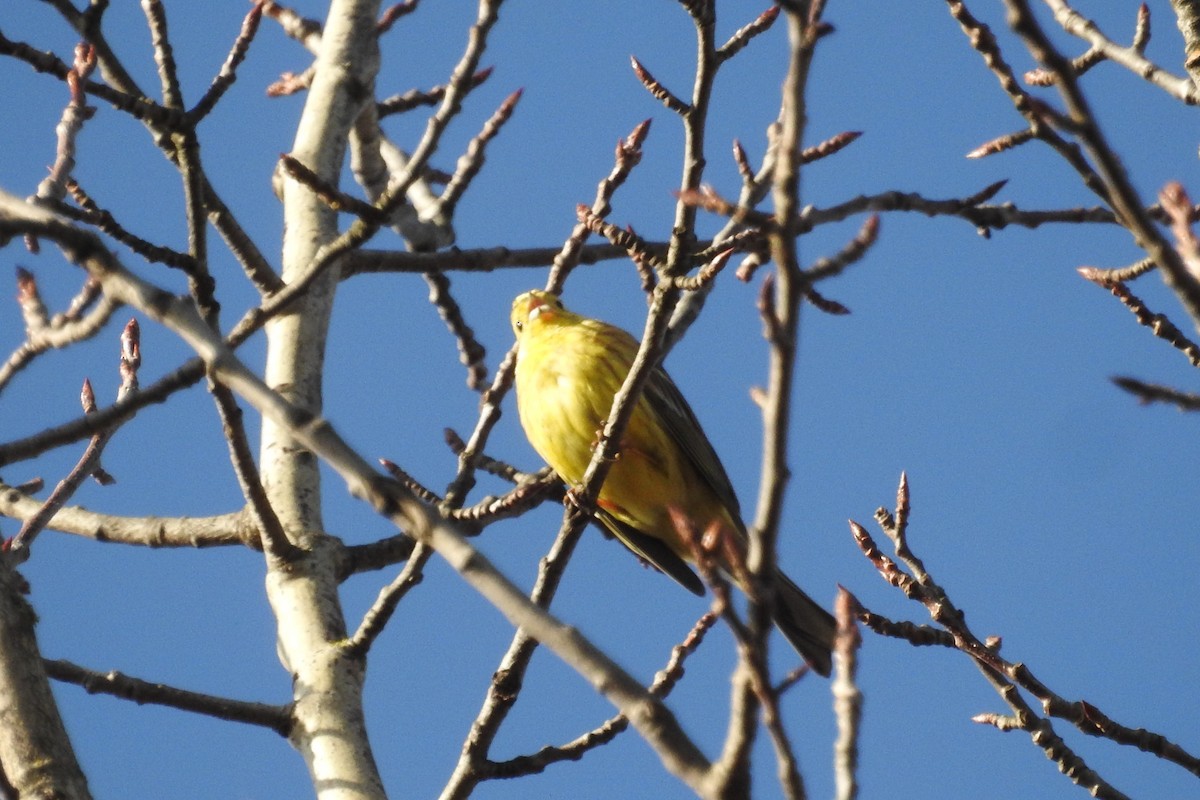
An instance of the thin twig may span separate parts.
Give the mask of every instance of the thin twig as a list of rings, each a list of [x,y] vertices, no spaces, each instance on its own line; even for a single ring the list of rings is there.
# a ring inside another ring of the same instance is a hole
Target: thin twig
[[[1092,267],[1080,267],[1078,270],[1081,275],[1090,281],[1100,284],[1108,284],[1129,281],[1137,278],[1155,269],[1157,265],[1152,258],[1144,258],[1126,267],[1107,269]]]
[[[611,200],[618,188],[623,185],[632,170],[640,163],[642,156],[642,147],[649,133],[651,122],[647,119],[635,126],[628,136],[617,141],[614,154],[614,167],[599,183],[589,211],[597,217],[605,217],[611,212]],[[560,294],[568,275],[581,261],[589,228],[581,222],[577,223],[560,250],[553,259],[553,265],[545,285],[546,290],[556,294]]]
[[[872,214],[863,223],[856,234],[839,253],[831,257],[821,258],[804,270],[804,275],[809,284],[828,279],[842,273],[846,268],[862,259],[877,239],[880,219],[877,214]]]
[[[1035,139],[1035,132],[1031,127],[999,136],[983,144],[967,153],[965,157],[971,159],[977,159],[1003,152]]]
[[[553,265],[562,253],[562,246],[554,247],[521,248],[493,247],[464,250],[453,248],[430,253],[401,250],[360,249],[348,254],[340,274],[344,280],[357,275],[395,272],[400,273],[445,272],[493,272],[499,270]],[[575,265],[590,265],[627,257],[625,249],[606,243],[581,246],[575,256]],[[650,243],[649,247],[657,254],[665,254],[666,243]],[[586,237],[587,229],[579,225]]]
[[[555,474],[551,468],[545,467],[534,473],[523,472],[510,464],[482,453],[477,453],[472,456],[473,464],[477,468],[515,484],[524,482],[542,480]],[[468,444],[452,428],[445,428],[442,434],[447,445],[456,456],[461,457],[468,448]]]
[[[812,146],[806,147],[801,151],[800,158],[801,162],[807,164],[826,158],[835,154],[856,141],[862,136],[862,131],[844,131]]]
[[[72,179],[67,182],[67,189],[80,209],[73,209],[65,204],[55,204],[51,206],[55,211],[71,218],[88,223],[125,245],[148,261],[154,263],[161,263],[185,272],[194,270],[191,256],[173,249],[152,243],[134,234],[119,223],[110,211],[101,207],[77,181]]]
[[[18,298],[26,324],[26,338],[0,367],[0,392],[10,383],[14,376],[41,354],[52,349],[61,349],[93,337],[102,329],[121,304],[98,294],[98,284],[87,280],[68,311],[50,318],[42,303],[33,274],[18,267]]]
[[[324,180],[311,169],[296,158],[283,152],[280,156],[280,164],[288,175],[310,189],[328,206],[335,211],[351,213],[372,224],[382,224],[386,222],[386,218],[380,210],[369,202],[354,197],[341,190],[334,184]]]
[[[670,279],[675,288],[685,291],[692,292],[704,289],[710,286],[717,275],[723,270],[734,253],[735,249],[731,248],[718,253],[693,276],[677,277]]]
[[[242,701],[190,691],[129,676],[114,670],[102,673],[86,669],[68,661],[44,659],[43,663],[48,675],[55,680],[80,686],[91,694],[103,694],[129,700],[141,705],[148,704],[164,706],[226,720],[267,728],[286,738],[290,733],[293,723],[290,705],[274,705]]]
[[[1200,105],[1200,90],[1191,79],[1173,75],[1145,57],[1143,52],[1145,44],[1135,33],[1134,43],[1127,47],[1118,45],[1103,34],[1093,20],[1088,19],[1077,12],[1064,0],[1046,0],[1046,4],[1053,12],[1056,20],[1065,31],[1086,41],[1104,57],[1122,66],[1181,101],[1189,105]],[[1149,31],[1148,27],[1141,19],[1149,14],[1143,2],[1139,14],[1138,30]]]
[[[606,221],[584,204],[576,205],[576,219],[588,230],[609,240],[611,244],[624,249],[630,257],[651,268],[658,268],[664,265],[664,260],[651,251],[646,245],[645,241],[629,228],[622,228]]]
[[[345,650],[355,658],[365,658],[371,647],[387,625],[402,599],[406,596],[408,592],[423,580],[423,567],[435,552],[423,542],[417,542],[413,548],[404,567],[392,582],[380,591],[376,600],[364,615],[357,630],[344,644]]]
[[[1113,283],[1097,280],[1098,284],[1107,289],[1124,305],[1133,313],[1138,323],[1149,328],[1154,336],[1163,340],[1187,357],[1192,366],[1200,366],[1200,345],[1186,337],[1180,329],[1163,314],[1155,313],[1138,297],[1132,294],[1124,284],[1119,282]],[[1080,269],[1085,278],[1092,280],[1092,275]]]
[[[297,559],[301,554],[300,550],[291,542],[266,493],[245,431],[242,412],[230,389],[216,381],[210,381],[210,390],[222,422],[223,433],[230,452],[230,460],[250,514],[254,519],[261,538],[261,549],[270,557],[286,563]]]
[[[765,644],[769,630],[769,612],[776,566],[777,543],[788,476],[788,445],[793,403],[800,304],[807,284],[800,264],[795,221],[801,208],[800,179],[803,162],[800,156],[807,118],[807,88],[824,2],[815,0],[803,8],[785,8],[790,57],[781,93],[782,98],[771,192],[774,208],[773,226],[766,230],[771,259],[775,264],[776,289],[771,313],[777,333],[769,342],[769,371],[762,413],[763,423],[760,477],[753,524],[749,528],[749,545],[746,559],[754,589],[765,587],[765,602],[751,602],[748,613],[753,648],[743,655],[743,663],[758,667],[755,683],[775,751],[779,780],[786,796],[800,800],[806,796],[805,784],[778,714],[777,698],[770,694],[765,662]]]
[[[1141,403],[1146,404],[1158,402],[1174,405],[1181,411],[1195,411],[1200,410],[1200,394],[1185,392],[1165,385],[1147,383],[1131,377],[1120,376],[1112,378],[1113,383],[1138,398]]]
[[[483,526],[499,520],[517,517],[546,501],[554,500],[561,503],[565,493],[561,480],[557,475],[550,474],[541,478],[521,482],[512,490],[498,497],[487,496],[472,506],[460,509],[451,509],[446,512],[449,517],[463,523],[469,533],[472,529],[481,530]]]
[[[721,61],[727,60],[735,55],[750,43],[753,39],[770,29],[778,17],[780,7],[776,5],[769,8],[763,12],[754,20],[738,30],[722,45],[717,50],[717,58]]]
[[[447,218],[452,218],[456,205],[484,164],[487,144],[498,135],[513,113],[522,95],[522,90],[517,90],[506,98],[470,141],[462,156],[458,160],[455,171],[443,191],[438,204],[442,214]]]
[[[180,110],[184,107],[182,94],[172,47],[170,41],[165,9],[160,0],[141,0],[142,8],[147,20],[162,90],[164,106],[173,110]]]
[[[444,85],[439,85],[426,90],[411,90],[405,93],[386,98],[377,103],[377,111],[380,118],[395,114],[406,112],[424,106],[435,106],[444,100],[448,88]],[[472,89],[477,88],[490,78],[494,70],[493,66],[480,70],[473,75],[468,85]]]
[[[381,36],[389,31],[394,24],[399,20],[415,11],[418,6],[419,0],[402,0],[404,1],[395,3],[383,12],[376,24],[377,35]]]
[[[258,30],[263,10],[263,0],[256,0],[245,18],[241,29],[225,61],[209,88],[188,114],[190,124],[195,126],[209,114],[221,98],[236,80],[236,70],[245,58],[249,48]]]
[[[835,794],[836,800],[854,800],[858,793],[858,743],[863,701],[862,693],[856,682],[858,652],[862,639],[854,620],[857,602],[845,589],[840,587],[835,606],[838,629],[834,651],[834,678],[831,686],[838,729],[838,735],[834,745]]]
[[[409,489],[413,494],[424,502],[431,505],[437,505],[442,503],[443,499],[425,486],[397,464],[387,459],[379,459],[380,464],[386,471]]]
[[[29,559],[34,540],[89,476],[95,476],[102,482],[112,482],[110,478],[100,465],[101,455],[112,435],[112,430],[95,433],[80,459],[65,478],[61,480],[39,510],[25,520],[17,534],[3,546],[12,564],[17,565]],[[137,371],[141,361],[139,326],[134,318],[126,325],[121,337],[119,368],[121,383],[118,393],[118,401],[136,392],[138,388]],[[85,378],[81,399],[86,413],[95,412],[95,402],[90,383]]]
[[[650,73],[635,56],[630,56],[631,65],[636,76],[650,94],[669,110],[681,116],[686,116],[690,110],[690,106],[669,90]]]
[[[508,779],[543,772],[548,766],[565,761],[578,761],[588,752],[611,741],[628,728],[628,720],[624,715],[618,714],[591,730],[562,745],[549,745],[530,755],[519,756],[499,762],[488,762],[481,766],[481,779]],[[658,697],[666,698],[684,675],[684,662],[701,644],[707,632],[716,621],[717,616],[710,612],[700,618],[684,640],[673,648],[668,663],[656,675],[648,691]]]
[[[76,141],[86,121],[93,116],[95,109],[88,106],[82,85],[96,66],[95,50],[89,45],[80,43],[75,50],[75,62],[67,77],[70,99],[56,128],[57,137],[56,158],[48,176],[39,183],[34,198],[43,201],[57,201],[64,197],[75,166]]]

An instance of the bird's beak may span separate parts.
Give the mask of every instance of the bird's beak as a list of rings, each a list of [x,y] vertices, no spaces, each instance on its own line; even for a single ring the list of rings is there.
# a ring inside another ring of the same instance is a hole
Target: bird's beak
[[[548,313],[552,311],[552,306],[548,304],[540,298],[534,296],[530,301],[527,317],[530,321],[536,319],[544,313]]]

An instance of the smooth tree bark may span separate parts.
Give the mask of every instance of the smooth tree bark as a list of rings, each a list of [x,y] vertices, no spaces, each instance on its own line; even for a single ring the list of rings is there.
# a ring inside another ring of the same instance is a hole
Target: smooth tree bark
[[[29,588],[22,577],[6,563],[0,560],[0,796],[6,792],[17,798],[44,800],[87,800],[91,797],[86,779],[78,763],[52,693],[35,635],[36,615],[26,598]]]
[[[304,555],[290,559],[268,559],[267,594],[277,620],[279,656],[293,677],[295,725],[289,738],[303,756],[320,798],[384,798],[385,794],[366,731],[362,694],[366,662],[343,647],[348,631],[339,598],[335,551],[329,544],[321,512],[319,462],[313,453],[295,439],[294,433],[268,417],[263,422],[260,458],[266,496],[290,539]],[[328,183],[336,185],[345,160],[347,136],[363,105],[374,97],[374,78],[380,64],[376,29],[380,0],[334,0],[330,6],[312,83],[307,94],[291,155]],[[266,324],[267,350],[264,381],[285,399],[316,416],[321,413],[326,336],[341,264],[333,263],[291,308]],[[285,283],[294,281],[315,264],[338,233],[337,213],[307,186],[287,178],[283,182],[284,235],[281,277]]]

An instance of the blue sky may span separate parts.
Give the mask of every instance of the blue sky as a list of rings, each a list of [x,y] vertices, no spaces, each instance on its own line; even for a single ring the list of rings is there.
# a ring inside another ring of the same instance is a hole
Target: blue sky
[[[1185,358],[1140,328],[1116,301],[1075,274],[1078,265],[1121,266],[1141,257],[1126,231],[1097,225],[996,231],[986,240],[963,221],[890,214],[869,256],[821,291],[853,309],[847,318],[803,311],[782,565],[818,599],[829,604],[839,583],[885,616],[924,622],[926,613],[886,586],[851,542],[847,518],[869,527],[876,506],[893,505],[899,472],[907,469],[914,494],[910,541],[980,635],[1003,635],[1004,651],[1068,699],[1085,699],[1122,723],[1160,732],[1196,753],[1198,588],[1194,457],[1198,420],[1164,407],[1141,407],[1108,381],[1120,373],[1190,389],[1194,380]],[[681,149],[680,124],[641,89],[628,66],[631,53],[678,94],[688,91],[694,51],[690,22],[676,3],[507,4],[483,62],[497,69],[452,128],[435,163],[448,170],[478,126],[514,88],[525,94],[455,219],[459,247],[558,246],[610,167],[613,144],[646,117],[653,120],[643,162],[617,196],[610,219],[655,239],[670,232]],[[809,91],[809,144],[848,129],[865,133],[853,147],[804,171],[803,201],[821,206],[890,189],[955,198],[1007,177],[998,200],[1036,209],[1096,204],[1049,149],[1033,145],[977,162],[963,155],[1022,122],[941,3],[829,3],[826,16],[838,30],[819,46]],[[149,552],[46,533],[26,567],[45,655],[192,689],[269,702],[287,701],[291,687],[276,658],[260,556],[246,551]],[[1007,709],[963,656],[867,635],[860,659],[866,705],[861,747],[863,797],[1080,797],[1026,736],[972,724],[971,715]],[[325,414],[367,458],[388,457],[436,489],[451,479],[456,461],[441,442],[443,427],[470,432],[478,403],[418,276],[360,276],[343,284],[337,300],[329,348]],[[367,704],[376,757],[392,797],[431,796],[445,783],[511,628],[437,558],[371,654]],[[276,798],[311,792],[300,757],[274,734],[61,688],[57,694],[95,796]],[[104,458],[116,486],[86,485],[74,501],[111,514],[200,515],[232,511],[241,503],[211,402],[199,386],[141,414],[115,437]],[[757,493],[760,423],[747,389],[766,380],[766,354],[754,305],[758,289],[724,274],[702,318],[666,363],[701,418],[747,509]],[[275,263],[282,217],[268,180],[280,152],[288,151],[303,97],[268,100],[263,91],[283,71],[307,67],[310,57],[266,20],[235,86],[200,132],[209,177]],[[647,682],[706,606],[591,530],[573,560],[555,609]],[[145,238],[185,247],[180,181],[137,124],[99,103],[79,143],[77,176],[102,204]],[[1186,108],[1117,66],[1100,64],[1083,85],[1146,203],[1171,179],[1199,194],[1194,119]],[[760,38],[722,72],[714,95],[707,181],[729,196],[738,184],[728,147],[736,137],[759,160],[786,59],[782,26]],[[95,342],[41,359],[0,395],[3,441],[76,416],[79,383],[89,375],[101,399],[114,397],[121,313]],[[66,96],[60,84],[10,60],[0,60],[0,188],[29,195],[53,159],[53,131]],[[630,732],[611,745],[527,781],[482,785],[477,797],[688,797]],[[505,758],[569,739],[605,720],[611,708],[553,656],[541,652],[493,755]],[[462,0],[425,5],[385,37],[379,95],[442,83],[461,51],[474,6]],[[167,3],[186,96],[194,102],[224,59],[246,5]],[[721,630],[693,659],[670,704],[710,754],[723,737],[731,649]],[[1061,722],[1054,727],[1108,780],[1131,796],[1168,797],[1195,793],[1194,776],[1142,753],[1080,735]],[[455,293],[495,367],[512,341],[506,316],[511,297],[546,280],[542,268],[454,276]],[[828,684],[810,679],[783,701],[811,797],[830,796],[832,723]],[[565,295],[575,309],[640,331],[645,308],[631,264],[615,261],[578,269]],[[492,528],[475,543],[514,580],[528,587],[559,523],[560,509],[552,507]],[[0,5],[3,34],[67,57],[75,38],[44,3],[18,0]],[[107,15],[109,36],[144,87],[158,87],[140,8],[119,1]],[[392,533],[331,476],[324,492],[329,531],[357,544]],[[46,299],[59,307],[77,290],[79,276],[50,249],[36,258],[11,245],[0,254],[0,275],[19,264],[36,271]],[[144,384],[171,370],[189,355],[170,332],[143,324]],[[521,435],[511,397],[487,450],[528,470],[541,464]],[[217,247],[213,265],[227,322],[255,301],[234,262]],[[1155,4],[1149,57],[1178,72],[1183,50],[1167,3]],[[61,478],[80,453],[74,446],[4,470],[6,482]],[[862,221],[854,218],[801,239],[803,259],[836,253]],[[1079,3],[1117,41],[1130,37],[1134,4]],[[351,579],[343,597],[352,626],[393,572]],[[1003,27],[1003,8],[978,0],[971,10],[994,26],[1019,72],[1033,65]],[[1130,288],[1190,331],[1172,296],[1152,274]],[[762,6],[729,2],[719,8],[722,37],[754,17]],[[16,303],[0,308],[0,353],[22,340]],[[386,123],[394,142],[411,146],[425,122],[420,112]],[[118,251],[139,274],[181,291],[181,277]],[[757,789],[775,797],[769,747],[759,747]],[[261,338],[239,352],[261,365]],[[298,10],[320,17],[323,3],[296,3]],[[472,499],[502,488],[484,480]],[[371,247],[401,246],[385,233]],[[1069,54],[1085,48],[1058,34]],[[776,669],[793,666],[779,647]]]

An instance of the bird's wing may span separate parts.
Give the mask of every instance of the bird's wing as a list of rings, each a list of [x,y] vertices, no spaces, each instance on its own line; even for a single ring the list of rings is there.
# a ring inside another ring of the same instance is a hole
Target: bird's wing
[[[697,418],[680,391],[666,372],[660,366],[651,374],[644,389],[644,396],[649,406],[658,416],[663,428],[676,443],[696,472],[715,494],[737,526],[743,526],[739,504],[730,480],[711,444],[704,433]]]
[[[598,507],[594,516],[623,544],[640,558],[671,578],[694,594],[702,597],[705,593],[704,584],[680,556],[661,540],[648,535],[617,519],[613,515]]]

